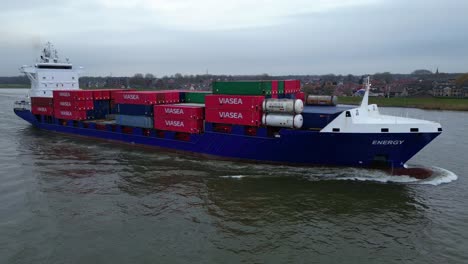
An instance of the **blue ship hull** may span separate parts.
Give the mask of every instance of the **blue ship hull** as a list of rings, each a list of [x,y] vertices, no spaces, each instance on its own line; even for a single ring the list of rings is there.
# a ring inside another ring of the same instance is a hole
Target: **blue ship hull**
[[[314,166],[318,165],[337,166],[371,167],[375,165],[394,168],[402,168],[406,162],[441,133],[434,133],[322,133],[317,131],[305,130],[281,129],[276,136],[272,136],[260,129],[256,137],[245,135],[244,126],[234,126],[230,134],[212,130],[211,124],[207,123],[203,134],[193,134],[187,139],[181,140],[176,137],[176,133],[165,132],[163,138],[152,130],[150,134],[144,134],[142,129],[134,128],[130,134],[124,132],[121,126],[117,126],[97,129],[92,122],[85,128],[83,122],[70,121],[65,124],[60,124],[56,119],[46,120],[44,116],[35,116],[27,109],[15,109],[15,114],[40,129],[62,133],[142,145],[163,148],[175,151],[213,157],[213,158],[268,163],[286,164],[306,166]]]

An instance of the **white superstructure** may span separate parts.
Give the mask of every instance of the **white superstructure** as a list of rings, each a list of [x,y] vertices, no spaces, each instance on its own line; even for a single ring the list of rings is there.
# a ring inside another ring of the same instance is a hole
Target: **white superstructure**
[[[368,101],[370,86],[370,78],[367,78],[366,91],[361,104],[359,107],[343,112],[325,127],[320,131],[323,132],[358,133],[402,133],[441,132],[442,128],[440,123],[430,121],[386,115],[381,115],[376,104],[368,105]]]
[[[77,70],[73,68],[72,64],[67,60],[63,62],[59,60],[57,51],[51,43],[47,43],[38,62],[32,66],[23,65],[19,70],[27,75],[31,82],[31,89],[29,93],[29,97],[53,97],[52,90],[60,90],[79,89],[79,75],[81,72],[81,67]]]

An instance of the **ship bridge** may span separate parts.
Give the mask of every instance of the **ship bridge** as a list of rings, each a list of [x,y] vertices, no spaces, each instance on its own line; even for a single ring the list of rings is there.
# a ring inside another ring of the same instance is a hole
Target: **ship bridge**
[[[37,63],[32,66],[25,65],[20,68],[20,72],[25,73],[31,82],[31,89],[29,93],[29,97],[53,97],[52,92],[54,90],[72,90],[79,89],[79,76],[81,72],[81,66],[79,70],[75,70],[67,58],[65,62],[59,60],[58,53],[51,43],[49,42],[42,51],[40,58]]]

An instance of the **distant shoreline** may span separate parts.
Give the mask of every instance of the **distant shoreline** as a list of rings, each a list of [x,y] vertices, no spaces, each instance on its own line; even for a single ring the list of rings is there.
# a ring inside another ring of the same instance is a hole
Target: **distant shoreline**
[[[464,111],[468,111],[468,98],[450,98],[434,97],[422,98],[400,97],[387,98],[381,97],[369,97],[369,104],[376,104],[380,107],[395,107],[412,108],[416,108],[428,110],[445,110]],[[363,97],[349,97],[343,96],[338,99],[338,104],[344,104],[359,105]]]
[[[445,110],[464,111],[468,111],[468,98],[451,98],[433,97],[423,98],[401,97],[383,98],[385,97],[369,97],[369,104],[376,104],[381,107],[392,107],[415,108],[423,109],[428,110]],[[341,104],[358,105],[361,103],[362,97],[340,96],[338,99],[338,103]],[[16,84],[0,84],[0,89],[29,89],[28,85]]]
[[[29,89],[30,87],[30,85],[20,84],[0,84],[0,89]]]

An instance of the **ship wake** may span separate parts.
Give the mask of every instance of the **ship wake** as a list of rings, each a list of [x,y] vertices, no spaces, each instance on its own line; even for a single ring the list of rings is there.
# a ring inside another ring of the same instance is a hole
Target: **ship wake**
[[[409,167],[406,175],[404,169],[396,175],[390,171],[386,171],[375,169],[369,169],[346,167],[347,168],[324,167],[314,167],[310,168],[302,167],[275,166],[267,165],[239,165],[230,164],[231,171],[219,176],[220,178],[241,180],[243,179],[262,178],[293,177],[302,178],[311,181],[354,181],[401,184],[412,184],[431,185],[435,186],[452,182],[457,180],[458,176],[454,173],[446,169],[438,167]],[[422,179],[416,177],[411,174],[415,171],[419,172],[420,170],[432,173],[429,177]],[[249,170],[248,174],[242,173]]]
[[[452,182],[458,179],[458,176],[454,173],[446,169],[433,166],[435,167],[429,167],[417,168],[427,170],[432,172],[432,175],[430,177],[423,179],[419,179],[415,177],[410,173],[407,175],[403,174],[395,175],[389,172],[378,170],[356,169],[352,169],[336,177],[331,177],[327,179],[332,180],[338,180],[361,181],[370,181],[382,183],[389,183],[412,184],[418,184],[431,185],[435,186],[443,184]]]

